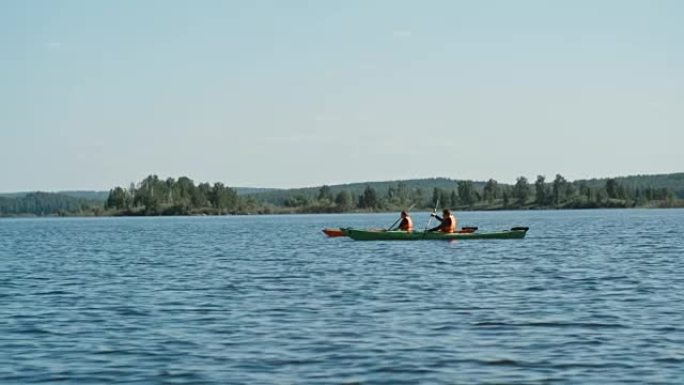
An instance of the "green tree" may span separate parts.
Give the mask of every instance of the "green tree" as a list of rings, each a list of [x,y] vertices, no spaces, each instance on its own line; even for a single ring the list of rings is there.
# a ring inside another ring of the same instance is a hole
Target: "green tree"
[[[432,202],[432,206],[437,206],[440,201],[440,199],[442,195],[442,189],[438,188],[439,187],[434,187],[433,190],[432,199],[431,204]]]
[[[547,203],[547,194],[545,181],[545,177],[542,175],[538,175],[535,184],[535,201],[537,205],[542,206]]]
[[[565,186],[564,200],[568,201],[572,200],[576,197],[577,193],[576,189],[573,183],[567,182]]]
[[[580,196],[584,197],[588,203],[592,201],[593,194],[590,187],[584,182],[581,182],[578,188]]]
[[[450,207],[451,201],[451,196],[449,192],[445,190],[441,189],[443,190],[440,190],[440,202],[443,202],[440,204],[444,207]]]
[[[379,203],[377,195],[375,189],[367,185],[363,193],[359,198],[359,203],[358,205],[360,208],[373,209],[377,207]]]
[[[128,208],[135,204],[134,203],[137,190],[136,189],[136,185],[134,182],[130,182],[128,190],[127,188],[128,200],[129,200],[128,204]]]
[[[145,211],[148,215],[153,214],[159,214],[160,205],[164,198],[164,189],[165,185],[159,179],[157,175],[150,175],[141,182],[139,187],[136,190],[136,194],[134,204],[143,206]]]
[[[608,198],[614,199],[618,198],[618,193],[619,185],[617,181],[613,178],[610,178],[606,180],[605,186],[605,190],[607,194]]]
[[[459,181],[457,185],[458,195],[462,204],[466,206],[471,207],[475,202],[475,193],[472,181]]]
[[[105,204],[105,209],[122,209],[128,207],[128,198],[127,194],[124,189],[120,187],[117,187],[111,190],[110,190],[108,198]]]
[[[288,197],[285,202],[285,206],[288,207],[302,207],[306,206],[310,203],[308,198],[302,194],[301,193],[297,193],[297,194]]]
[[[167,193],[167,197],[165,198],[165,202],[172,204],[176,203],[174,195],[175,183],[176,185],[175,179],[171,177],[170,177],[166,179],[165,184],[165,188]]]
[[[330,186],[324,185],[319,189],[318,197],[318,201],[326,201],[331,202],[333,201],[333,197]]]
[[[195,195],[193,197],[193,206],[196,208],[200,208],[209,206],[210,204],[209,198],[211,194],[211,188],[212,188],[210,184],[205,182],[206,183],[200,183],[195,191]]]
[[[556,206],[560,205],[562,199],[566,194],[567,187],[568,183],[565,178],[561,174],[557,174],[553,182],[552,186],[552,190],[553,202]]]
[[[499,190],[498,182],[494,179],[489,179],[486,183],[483,190],[483,199],[491,203],[492,202],[498,197],[500,188]]]
[[[405,183],[401,182],[399,182],[396,188],[396,193],[399,199],[400,205],[402,206],[406,206],[411,200],[411,192]]]
[[[418,202],[418,204],[422,205],[426,204],[424,202],[426,198],[425,198],[424,194],[425,194],[424,190],[421,188],[415,188],[415,189],[412,195],[412,201],[414,202]],[[434,207],[434,203],[432,206],[428,204],[427,207]]]
[[[339,211],[347,211],[353,208],[353,201],[352,196],[350,192],[346,190],[342,190],[336,195],[335,199],[335,203],[337,206]]]
[[[395,186],[394,186],[390,184],[388,187],[387,194],[387,200],[390,202],[394,201],[398,199],[398,192]]]
[[[174,196],[176,196],[180,199],[178,203],[187,208],[192,206],[193,197],[196,193],[196,188],[193,181],[189,178],[184,176],[180,176],[174,186],[175,188]]]
[[[529,198],[530,193],[530,189],[529,184],[527,180],[524,176],[520,176],[522,177],[517,178],[516,183],[513,188],[513,195],[516,200],[516,204],[520,206],[524,206]]]
[[[238,197],[236,191],[228,187],[227,187],[222,183],[218,182],[213,185],[209,194],[208,199],[211,203],[217,210],[220,214],[228,211],[233,211],[237,209],[239,202]]]

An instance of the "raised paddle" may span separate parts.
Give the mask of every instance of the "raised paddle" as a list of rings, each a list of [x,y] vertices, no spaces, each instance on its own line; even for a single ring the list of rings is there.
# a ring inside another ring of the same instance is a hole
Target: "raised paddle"
[[[437,200],[432,214],[437,214],[436,213],[437,208],[439,205],[439,197]],[[429,228],[430,223],[432,219],[432,215],[429,218],[425,228],[425,230],[426,232]]]

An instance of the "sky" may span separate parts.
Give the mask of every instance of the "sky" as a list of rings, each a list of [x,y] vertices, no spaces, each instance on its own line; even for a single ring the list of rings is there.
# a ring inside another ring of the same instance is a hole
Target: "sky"
[[[684,2],[678,1],[260,1],[5,1],[0,2],[0,192],[39,190],[105,190],[139,181],[151,173],[164,178],[186,175],[198,183],[220,181],[230,186],[288,188],[331,184],[435,177],[512,182],[519,176],[552,178],[558,173],[570,179],[684,171]]]

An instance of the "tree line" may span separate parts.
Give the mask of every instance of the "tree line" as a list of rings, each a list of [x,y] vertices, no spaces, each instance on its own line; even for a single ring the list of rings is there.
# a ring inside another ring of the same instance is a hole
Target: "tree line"
[[[539,175],[533,183],[521,175],[514,184],[499,183],[494,178],[482,183],[467,180],[455,181],[442,178],[419,180],[331,186],[325,185],[318,188],[264,191],[259,190],[240,195],[237,189],[226,186],[221,182],[196,184],[188,177],[160,179],[157,175],[151,175],[137,183],[132,183],[126,188],[118,186],[110,190],[104,202],[51,193],[31,193],[15,197],[0,197],[0,216],[17,215],[197,215],[291,213],[328,213],[390,211],[405,209],[426,210],[449,208],[461,210],[544,209],[655,207],[684,207],[684,197],[681,189],[676,191],[668,187],[656,187],[635,183],[623,183],[624,178],[612,178],[600,181],[595,180],[571,182],[559,174],[552,180],[547,181],[545,176]],[[655,180],[650,175],[646,180]],[[664,184],[661,177],[658,185]]]
[[[304,212],[343,212],[359,210],[375,211],[398,210],[412,206],[418,209],[431,209],[445,207],[462,210],[531,209],[609,208],[646,207],[672,207],[683,204],[670,188],[639,187],[633,188],[624,186],[615,179],[608,179],[603,186],[591,186],[583,182],[569,182],[561,175],[557,175],[553,181],[547,182],[545,176],[539,175],[533,184],[527,178],[520,176],[513,185],[501,184],[494,179],[490,179],[480,186],[469,180],[458,181],[455,189],[435,187],[428,191],[418,188],[409,189],[401,182],[390,186],[384,191],[379,191],[368,185],[359,196],[353,196],[348,190],[342,190],[333,195],[329,186],[321,186],[316,197],[308,197],[301,193],[290,197],[284,204],[289,207],[295,207]]]
[[[82,215],[88,215],[101,212],[101,203],[56,193],[37,192],[27,193],[27,194],[15,197],[0,197],[0,216],[31,215],[39,216],[77,214]]]

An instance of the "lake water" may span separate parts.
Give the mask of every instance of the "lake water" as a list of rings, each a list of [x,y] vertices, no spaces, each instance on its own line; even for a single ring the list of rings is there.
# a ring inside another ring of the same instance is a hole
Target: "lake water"
[[[358,242],[343,238],[327,238],[319,231],[324,227],[387,227],[397,218],[396,214],[221,217],[0,219],[0,383],[121,384],[462,384],[491,383],[588,384],[684,384],[684,210],[589,210],[585,211],[458,212],[459,225],[477,225],[482,230],[497,230],[522,225],[532,228],[524,240],[384,242]],[[414,220],[419,228],[425,227],[427,213],[414,213]]]

